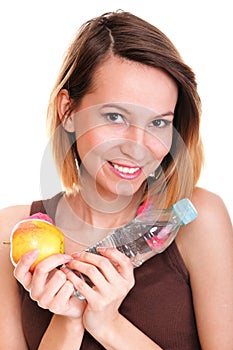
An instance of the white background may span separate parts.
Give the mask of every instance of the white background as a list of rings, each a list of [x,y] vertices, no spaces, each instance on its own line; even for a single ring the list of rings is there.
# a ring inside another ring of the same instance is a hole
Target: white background
[[[81,24],[91,18],[106,12],[121,9],[129,11],[147,20],[159,28],[174,42],[187,64],[191,66],[196,74],[199,92],[203,103],[202,132],[206,157],[206,162],[199,185],[220,195],[225,202],[232,217],[233,213],[232,187],[233,113],[233,60],[232,39],[233,27],[231,1],[179,0],[144,0],[138,1],[128,0],[87,0],[83,1],[65,0],[28,0],[14,1],[8,0],[0,4],[0,114],[1,125],[0,132],[0,207],[16,204],[29,203],[33,200],[41,198],[40,173],[42,159],[47,142],[45,119],[48,99],[66,50]],[[48,178],[42,178],[48,185],[48,195],[55,193],[59,188],[49,177],[50,169],[47,171]]]

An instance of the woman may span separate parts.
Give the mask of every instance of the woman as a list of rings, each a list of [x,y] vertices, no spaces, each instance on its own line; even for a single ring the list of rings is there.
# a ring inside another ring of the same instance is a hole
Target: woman
[[[21,219],[40,211],[48,214],[65,234],[65,254],[54,255],[39,263],[32,274],[29,270],[39,251],[34,251],[25,254],[14,270],[6,247],[1,247],[1,291],[2,301],[7,294],[7,303],[1,303],[1,347],[12,349],[132,349],[205,349],[231,349],[233,342],[232,328],[233,316],[233,242],[232,227],[228,213],[222,201],[217,195],[196,187],[203,161],[203,154],[199,128],[201,107],[193,72],[182,60],[176,49],[166,36],[153,26],[129,13],[117,12],[104,15],[90,21],[83,26],[69,49],[51,97],[48,113],[48,122],[55,160],[64,186],[64,191],[53,198],[28,205],[7,208],[1,211],[1,230],[2,240],[8,240],[12,227]],[[106,235],[111,230],[132,220],[142,207],[152,203],[158,208],[170,208],[173,203],[184,197],[190,197],[198,212],[198,219],[180,230],[175,240],[164,252],[153,257],[135,270],[129,259],[115,248],[103,248],[99,250],[100,256],[82,251]],[[92,288],[71,270],[86,274],[93,283]],[[83,295],[85,300],[78,299],[77,293]]]

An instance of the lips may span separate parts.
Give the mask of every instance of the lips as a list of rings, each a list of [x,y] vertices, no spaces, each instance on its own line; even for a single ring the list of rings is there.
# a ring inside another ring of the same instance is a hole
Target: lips
[[[138,177],[141,173],[142,172],[142,168],[139,167],[127,166],[115,163],[109,162],[108,163],[108,164],[111,170],[120,177],[126,179],[134,179]]]

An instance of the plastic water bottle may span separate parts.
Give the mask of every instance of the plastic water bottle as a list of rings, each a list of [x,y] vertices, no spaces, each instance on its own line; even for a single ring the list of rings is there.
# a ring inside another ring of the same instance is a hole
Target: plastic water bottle
[[[157,254],[162,252],[172,243],[176,236],[180,227],[193,221],[197,216],[197,211],[189,199],[184,198],[173,205],[171,209],[158,209],[156,210],[149,207],[143,211],[133,220],[129,223],[121,227],[116,229],[110,233],[103,239],[85,250],[85,251],[99,255],[97,247],[114,247],[129,257],[134,267],[138,267],[150,258]],[[93,284],[88,277],[75,271],[76,274],[83,279],[91,286],[93,286]],[[77,291],[73,294],[80,299],[84,299],[84,297]]]
[[[134,267],[138,267],[144,262],[153,256],[164,251],[172,242],[175,238],[181,225],[186,225],[192,221],[197,217],[197,211],[189,199],[184,198],[173,205],[171,209],[157,209],[157,210],[149,208],[143,211],[133,220],[129,223],[121,227],[114,230],[103,239],[85,250],[92,253],[98,254],[97,247],[114,247],[129,257]]]

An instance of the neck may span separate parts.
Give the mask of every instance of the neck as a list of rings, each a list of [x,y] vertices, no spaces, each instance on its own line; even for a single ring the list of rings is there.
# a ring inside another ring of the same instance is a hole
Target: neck
[[[76,196],[62,197],[57,208],[55,222],[58,227],[63,231],[66,237],[79,244],[88,247],[105,237],[108,233],[116,228],[121,226],[132,220],[135,216],[140,201],[136,197],[130,204],[120,211],[116,212],[103,212],[89,206],[85,201],[79,192]]]
[[[137,193],[129,199],[129,197],[119,196],[114,200],[97,200],[89,197],[81,191],[74,197],[70,197],[66,198],[67,203],[70,207],[75,215],[77,217],[84,222],[94,228],[102,229],[114,229],[132,220],[135,216],[142,197],[140,193]]]
[[[121,185],[120,194],[112,192],[103,188],[85,172],[80,178],[80,190],[78,194],[70,200],[70,204],[74,212],[91,225],[95,227],[115,227],[120,226],[134,218],[139,205],[142,199],[143,193],[143,188],[139,189],[136,193],[132,193],[132,186],[127,182],[121,181],[122,187]]]

